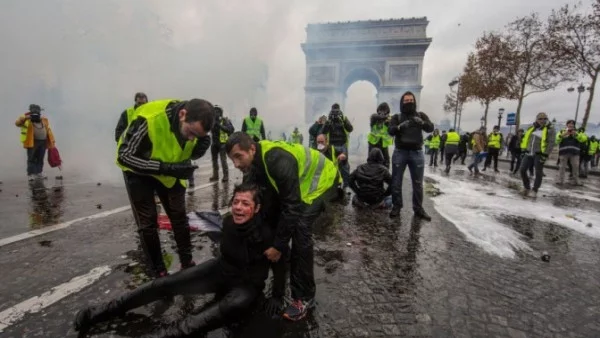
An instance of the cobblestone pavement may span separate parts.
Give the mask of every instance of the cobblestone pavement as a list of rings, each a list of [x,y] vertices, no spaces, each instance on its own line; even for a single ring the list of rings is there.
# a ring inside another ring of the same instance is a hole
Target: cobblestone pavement
[[[425,207],[434,219],[430,223],[414,219],[410,207],[404,209],[399,220],[391,220],[381,211],[357,211],[350,205],[333,205],[315,228],[316,245],[317,309],[305,321],[294,323],[265,319],[259,312],[244,324],[240,337],[503,337],[600,337],[600,241],[559,225],[526,218],[508,215],[501,221],[522,234],[532,251],[517,251],[515,258],[509,259],[490,254],[471,242],[452,224],[437,214],[430,198],[426,198]],[[0,247],[0,270],[7,272],[0,275],[0,312],[101,265],[110,265],[112,272],[92,285],[16,322],[0,333],[1,337],[76,337],[70,325],[76,311],[83,306],[114,297],[132,285],[131,250],[135,248],[132,219],[128,211],[100,219],[82,222],[69,228]],[[124,321],[114,321],[95,331],[94,337],[138,336],[156,326],[182,316],[205,300],[200,298],[179,299],[165,312],[160,303],[136,311]],[[189,208],[196,210],[218,209],[226,203],[231,185],[200,190],[190,199]],[[195,239],[197,261],[211,256],[211,242],[204,237]],[[549,263],[540,259],[541,250],[552,254]],[[410,187],[404,193],[405,205],[410,206]],[[495,182],[481,180],[483,184],[503,184],[500,178]],[[51,246],[39,246],[40,241],[50,241]],[[213,333],[209,337],[223,336],[221,331]]]

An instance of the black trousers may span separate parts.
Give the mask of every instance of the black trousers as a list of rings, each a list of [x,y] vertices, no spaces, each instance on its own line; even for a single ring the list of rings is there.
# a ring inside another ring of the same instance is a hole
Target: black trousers
[[[192,249],[189,226],[185,204],[185,188],[178,182],[171,188],[167,188],[153,177],[140,175],[127,171],[124,172],[125,182],[131,205],[133,214],[137,224],[141,245],[152,272],[156,274],[166,270],[163,260],[161,246],[158,232],[157,209],[155,198],[155,193],[159,198],[163,207],[171,222],[180,262],[184,267],[192,261]]]
[[[511,151],[510,149],[511,159],[510,166],[510,170],[512,173],[516,173],[519,169],[521,164],[522,158],[520,149],[512,149]]]
[[[543,173],[543,168],[544,164],[540,160],[542,155],[536,154],[534,155],[525,155],[522,160],[522,163],[520,169],[522,179],[525,189],[529,190],[531,189],[529,175],[528,177],[527,172],[531,170],[530,168],[535,168],[535,178],[533,187],[533,191],[537,192],[542,183]]]
[[[327,203],[337,198],[337,185],[334,185],[311,204],[305,206],[304,212],[298,221],[298,225],[294,230],[292,234],[292,242],[290,262],[290,284],[292,299],[296,299],[309,300],[315,297],[316,291],[316,286],[314,276],[314,255],[313,246],[314,244],[312,231],[313,225],[320,215],[325,209]]]
[[[465,165],[465,161],[467,156],[467,150],[465,149],[460,149],[458,153],[455,156],[453,162],[456,162],[460,157],[461,161],[461,164]]]
[[[437,163],[438,151],[439,151],[438,149],[434,149],[430,148],[430,162],[429,166],[431,166],[433,165],[437,167]]]
[[[219,156],[220,158],[221,166],[224,177],[228,177],[228,169],[227,156],[225,148],[225,144],[220,144],[216,145],[211,145],[211,154],[213,173],[213,177],[218,177],[219,167]]]
[[[212,259],[165,277],[156,279],[143,285],[113,301],[114,306],[110,306],[113,313],[124,313],[129,310],[145,305],[158,300],[180,295],[216,294],[217,300],[197,314],[189,316],[169,329],[169,333],[177,333],[185,337],[208,332],[240,319],[252,308],[262,291],[251,284],[236,283],[231,286],[221,273],[218,259]]]
[[[26,148],[27,154],[27,175],[41,174],[43,170],[45,153],[46,153],[47,144],[47,140],[35,140],[32,148]]]
[[[453,157],[457,154],[453,152],[449,153],[447,152],[443,155],[445,155],[445,161],[446,167],[450,167],[451,166]]]
[[[494,169],[497,170],[498,168],[498,158],[500,149],[496,148],[488,148],[488,154],[485,161],[484,165],[484,169],[490,166],[490,165],[493,159],[494,165]]]
[[[374,145],[370,143],[368,145],[368,152],[370,153],[373,148],[377,148],[381,150],[383,154],[384,162],[384,166],[389,169],[390,162],[389,147],[382,148],[382,142],[378,142],[380,143]]]

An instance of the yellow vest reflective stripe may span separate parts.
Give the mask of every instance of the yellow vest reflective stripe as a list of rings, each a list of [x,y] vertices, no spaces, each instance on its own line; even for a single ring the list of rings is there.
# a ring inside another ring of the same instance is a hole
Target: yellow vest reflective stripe
[[[435,136],[432,136],[432,138],[430,141],[429,145],[430,149],[438,149],[440,145],[440,142],[441,140],[439,135]]]
[[[250,117],[246,117],[244,121],[245,121],[246,127],[246,132],[248,135],[262,139],[261,132],[262,120],[256,116],[256,120],[254,122]]]
[[[148,127],[148,135],[152,144],[152,151],[150,155],[150,159],[160,161],[166,163],[173,163],[185,161],[190,159],[193,150],[198,140],[186,141],[183,150],[180,145],[176,135],[171,130],[171,124],[165,110],[167,105],[174,100],[160,100],[147,103],[136,110],[136,117],[141,117],[146,119]],[[175,177],[160,175],[151,175],[163,184],[167,188],[173,187],[177,181]],[[127,167],[123,166],[117,160],[117,165],[124,171],[134,171]],[[186,180],[179,180],[182,186],[186,187]],[[122,139],[118,142],[117,153],[122,144]]]
[[[460,136],[458,133],[454,132],[448,132],[447,134],[446,145],[458,145],[460,140]]]
[[[371,128],[371,132],[368,135],[368,143],[375,145],[382,141],[382,147],[389,147],[393,143],[393,139],[388,133],[388,126],[384,124],[378,125],[380,124],[376,124]]]
[[[521,142],[521,146],[520,146],[522,150],[527,150],[529,139],[535,128],[536,127],[532,126],[528,128],[528,129],[525,133]],[[547,144],[547,138],[548,128],[549,127],[545,126],[543,128],[541,144],[541,153],[546,154]]]
[[[323,154],[316,150],[297,144],[292,144],[280,141],[265,141],[260,141],[263,162],[265,166],[267,176],[274,189],[278,192],[277,184],[270,175],[265,159],[267,152],[275,148],[279,148],[289,153],[297,159],[301,198],[304,203],[310,204],[335,184],[338,174],[338,170],[334,163],[326,158]]]
[[[228,135],[229,136],[225,131],[221,129],[219,132],[219,137],[220,143],[226,143],[228,139]]]
[[[489,135],[488,142],[488,146],[489,148],[500,149],[501,147],[501,134],[499,133],[495,134],[493,133]]]

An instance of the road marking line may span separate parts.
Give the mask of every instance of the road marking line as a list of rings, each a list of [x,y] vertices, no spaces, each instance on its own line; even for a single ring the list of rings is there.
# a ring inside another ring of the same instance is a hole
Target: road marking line
[[[5,310],[0,313],[0,332],[21,319],[28,313],[36,313],[64,298],[72,294],[80,291],[86,287],[92,284],[111,271],[110,266],[102,266],[93,269],[85,275],[75,277],[69,281],[55,287],[39,296],[35,296]]]
[[[118,213],[125,211],[130,210],[131,206],[127,205],[88,216],[86,216],[58,224],[40,229],[32,230],[27,232],[2,239],[0,239],[0,247],[17,242],[23,240],[59,230],[66,228],[74,224],[82,221],[102,218]],[[217,184],[219,182],[211,182],[193,188],[193,191],[206,188]]]

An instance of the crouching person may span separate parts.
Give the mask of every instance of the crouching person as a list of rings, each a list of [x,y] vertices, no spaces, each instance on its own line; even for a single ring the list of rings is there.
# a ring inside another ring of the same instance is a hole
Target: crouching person
[[[384,156],[379,148],[372,148],[369,154],[366,164],[359,165],[351,174],[349,180],[349,186],[355,193],[352,201],[354,206],[377,209],[378,208],[383,208],[387,209],[392,207],[391,191],[391,185],[392,179],[391,174],[385,164]],[[384,186],[384,183],[387,184],[387,190]]]
[[[157,279],[141,286],[135,290],[99,306],[92,306],[82,310],[77,314],[74,325],[77,331],[86,331],[93,325],[124,314],[129,310],[145,305],[157,300],[178,295],[209,294],[214,293],[218,300],[198,314],[189,316],[181,321],[144,337],[162,338],[173,337],[194,337],[238,321],[251,312],[264,287],[264,282],[268,275],[270,263],[264,254],[265,250],[272,246],[273,236],[269,227],[264,225],[258,214],[261,204],[258,186],[248,183],[244,183],[235,187],[232,202],[232,213],[223,219],[223,234],[220,245],[221,256],[208,260],[203,263],[178,272],[172,275]]]

